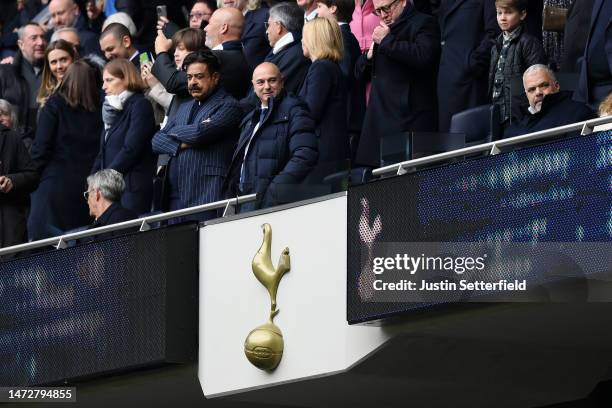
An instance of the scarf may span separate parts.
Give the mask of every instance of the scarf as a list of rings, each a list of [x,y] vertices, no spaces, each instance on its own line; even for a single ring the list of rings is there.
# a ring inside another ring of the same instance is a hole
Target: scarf
[[[102,108],[102,117],[106,131],[113,126],[120,114],[123,109],[125,103],[133,94],[133,92],[127,90],[122,92],[118,95],[106,95]]]

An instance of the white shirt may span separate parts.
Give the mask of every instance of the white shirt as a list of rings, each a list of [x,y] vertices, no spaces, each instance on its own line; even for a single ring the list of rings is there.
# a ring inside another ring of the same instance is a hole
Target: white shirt
[[[317,16],[317,9],[315,8],[312,12],[305,16],[304,18],[306,22],[310,21],[316,18]]]
[[[528,107],[528,111],[533,115],[537,113],[541,110],[541,103],[540,106],[539,110],[537,105],[534,107],[530,106]]]
[[[214,50],[223,50],[223,44],[221,44],[223,43],[219,44],[213,48],[211,49]]]
[[[278,40],[273,49],[273,54],[276,54],[283,48],[287,45],[292,44],[290,43],[294,42],[294,38],[291,32],[289,32],[286,34]]]

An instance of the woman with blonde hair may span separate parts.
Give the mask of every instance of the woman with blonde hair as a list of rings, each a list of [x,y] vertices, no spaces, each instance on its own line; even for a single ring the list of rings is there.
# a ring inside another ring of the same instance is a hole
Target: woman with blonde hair
[[[45,52],[44,65],[42,75],[41,85],[37,97],[37,101],[42,107],[50,96],[56,91],[69,66],[78,59],[78,55],[73,45],[62,39],[51,42],[48,46]]]
[[[151,103],[145,97],[143,92],[145,86],[136,67],[129,61],[125,59],[114,59],[105,65],[103,72],[103,89],[106,95],[102,110],[102,116],[104,127],[100,141],[100,148],[98,156],[91,171],[92,174],[102,169],[111,168],[123,174],[126,184],[126,188],[121,199],[121,206],[140,214],[150,211],[153,189],[152,181],[154,172],[155,160],[151,145],[151,139],[156,130]]]
[[[600,103],[598,110],[598,116],[603,117],[612,116],[612,92]],[[593,131],[604,131],[612,129],[612,122],[600,125],[594,127]]]
[[[319,162],[324,165],[324,172],[332,172],[344,168],[349,157],[349,143],[347,125],[347,92],[346,83],[339,64],[343,57],[343,45],[341,32],[338,24],[334,21],[324,18],[317,18],[305,24],[303,30],[302,45],[304,56],[312,61],[301,89],[299,95],[307,104],[316,125],[316,131],[319,141]]]
[[[612,116],[612,93],[610,93],[602,102],[599,106],[598,111],[599,118],[600,117]]]

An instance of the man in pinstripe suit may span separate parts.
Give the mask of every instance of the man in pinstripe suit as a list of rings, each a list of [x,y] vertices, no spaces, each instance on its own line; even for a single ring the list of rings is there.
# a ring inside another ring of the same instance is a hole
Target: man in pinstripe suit
[[[194,100],[180,106],[174,118],[152,138],[153,150],[160,154],[168,154],[171,158],[167,168],[169,189],[168,207],[170,211],[208,203],[222,199],[221,188],[239,136],[239,126],[243,113],[237,101],[228,94],[219,86],[220,78],[218,58],[208,50],[201,50],[186,57],[183,66],[187,73],[188,89]],[[200,220],[210,219],[216,215],[215,210],[189,217]]]

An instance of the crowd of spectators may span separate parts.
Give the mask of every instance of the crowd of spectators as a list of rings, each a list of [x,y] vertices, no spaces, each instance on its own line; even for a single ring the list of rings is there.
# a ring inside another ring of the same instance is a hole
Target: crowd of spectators
[[[244,211],[290,202],[305,184],[319,186],[350,167],[374,168],[381,164],[380,138],[408,132],[448,132],[455,114],[480,106],[496,106],[503,138],[593,118],[598,110],[608,115],[612,88],[612,2],[603,0],[212,0],[183,1],[95,0],[19,0],[0,2],[0,214],[0,247],[53,236],[88,225],[99,226],[156,211],[175,210],[257,192],[258,200],[241,206]],[[204,220],[218,215],[211,210],[189,218]]]

